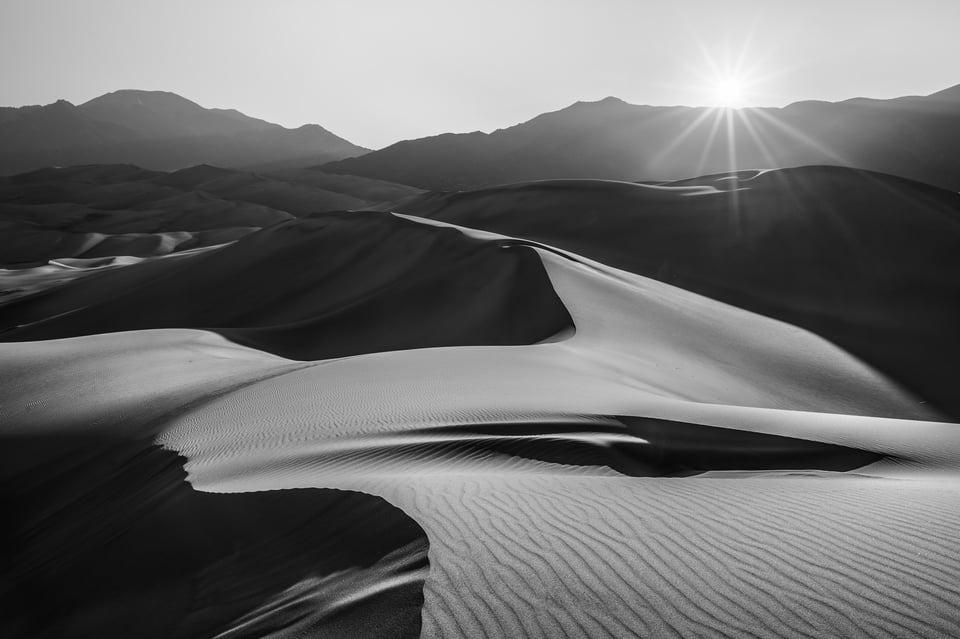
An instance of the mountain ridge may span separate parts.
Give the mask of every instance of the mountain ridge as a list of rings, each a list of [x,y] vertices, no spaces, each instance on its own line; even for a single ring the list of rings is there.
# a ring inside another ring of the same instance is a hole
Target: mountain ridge
[[[400,142],[356,158],[334,161],[323,166],[324,171],[384,179],[432,190],[462,190],[541,179],[585,178],[636,181],[676,180],[692,175],[752,168],[782,168],[814,164],[831,164],[872,170],[924,182],[950,190],[960,190],[960,160],[951,152],[960,146],[960,111],[952,97],[960,95],[960,85],[926,96],[909,96],[880,100],[856,98],[839,102],[799,101],[780,107],[754,107],[738,109],[703,107],[634,105],[612,96],[594,102],[577,102],[558,110],[543,113],[521,123],[487,133],[445,134]]]
[[[305,166],[362,154],[368,151],[316,124],[309,124],[293,129],[248,116],[234,109],[209,109],[172,92],[124,89],[101,95],[77,106],[63,99],[50,104],[0,108],[0,174],[11,175],[45,167],[94,164],[129,163],[156,170],[175,170],[198,164],[211,164],[233,168],[273,165],[277,167]]]

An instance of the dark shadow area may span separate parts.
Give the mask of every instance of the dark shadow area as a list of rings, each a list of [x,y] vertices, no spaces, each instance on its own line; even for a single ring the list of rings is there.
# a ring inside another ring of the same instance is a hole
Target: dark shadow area
[[[508,345],[536,343],[573,325],[536,252],[526,247],[501,248],[498,243],[470,239],[454,229],[427,226],[382,213],[342,212],[322,214],[276,224],[218,251],[167,260],[151,261],[92,275],[64,286],[25,296],[0,307],[0,341],[27,341],[153,328],[194,328],[214,330],[235,342],[293,359],[309,360],[413,348],[471,345]]]
[[[88,259],[116,256],[148,257],[229,242],[276,223],[316,212],[362,209],[416,195],[419,189],[353,176],[332,175],[310,168],[259,173],[199,165],[170,173],[146,170],[128,163],[47,168],[0,179],[0,266],[21,268],[46,264],[48,260],[69,258]]]
[[[418,637],[428,541],[422,529],[401,511],[373,495],[325,489],[303,489],[230,494],[197,492],[185,481],[184,458],[152,444],[108,437],[57,436],[4,438],[0,450],[0,504],[3,510],[3,567],[0,594],[4,602],[0,626],[2,637],[78,637],[199,638],[230,630],[229,637],[260,637],[280,629],[340,637]]]
[[[801,470],[849,471],[880,460],[882,455],[853,448],[789,437],[651,418],[617,416],[623,428],[593,424],[488,424],[419,430],[418,433],[432,433],[445,438],[434,445],[420,445],[414,455],[469,455],[475,453],[494,453],[553,463],[586,466],[606,466],[626,475],[644,477],[683,476],[718,470]],[[637,438],[636,444],[624,440],[624,436]]]
[[[631,435],[646,440],[646,444],[634,446],[618,446],[619,452],[634,460],[654,466],[666,475],[682,475],[717,470],[810,470],[847,471],[857,469],[882,459],[882,455],[873,452],[837,445],[778,435],[737,430],[713,426],[641,417],[617,416]]]

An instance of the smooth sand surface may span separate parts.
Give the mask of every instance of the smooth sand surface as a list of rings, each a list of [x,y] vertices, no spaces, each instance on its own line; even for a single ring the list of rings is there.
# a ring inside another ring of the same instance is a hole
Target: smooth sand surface
[[[0,344],[0,435],[17,450],[6,470],[18,486],[14,538],[23,547],[6,591],[36,592],[51,600],[47,622],[39,607],[7,624],[13,633],[37,624],[51,636],[69,636],[69,629],[111,629],[121,610],[158,614],[157,601],[186,628],[224,637],[306,635],[464,637],[950,637],[960,635],[960,539],[960,427],[895,379],[811,331],[556,247],[433,220],[387,216],[387,236],[374,234],[383,224],[360,215],[348,224],[336,216],[303,221],[315,230],[310,245],[359,223],[375,239],[369,251],[339,260],[321,299],[349,299],[351,281],[390,300],[391,269],[375,267],[377,251],[401,273],[406,253],[390,249],[390,237],[424,249],[429,271],[474,251],[493,264],[535,259],[565,315],[549,328],[542,306],[503,305],[495,332],[514,331],[525,339],[415,347],[298,361],[200,329],[137,330],[53,339],[71,326],[68,313],[122,304],[75,291],[124,275],[133,289],[147,272],[179,291],[189,280],[149,261],[82,279],[2,307],[50,335]],[[240,263],[280,237],[263,232],[202,257]],[[96,533],[88,546],[54,544],[92,516],[99,517],[113,546]],[[296,522],[312,513],[342,513],[317,520],[316,551],[307,562]],[[115,557],[137,546],[141,561],[115,576],[84,549]],[[102,584],[131,583],[125,600],[114,585],[92,587],[89,596],[63,594],[55,583],[82,583],[87,570]],[[307,255],[291,253],[253,264],[250,273],[285,273]],[[140,503],[157,503],[148,536],[122,510]],[[454,306],[430,306],[431,327],[466,319]],[[516,277],[511,275],[476,297],[494,307]],[[389,324],[375,323],[350,334],[355,348]],[[219,522],[259,508],[272,514],[245,524]],[[198,281],[224,269],[182,268]],[[202,589],[178,587],[186,575],[201,575]],[[273,229],[299,237],[304,229],[291,222]],[[234,533],[240,541],[235,555],[220,555]],[[254,279],[223,293],[241,298]],[[156,497],[160,482],[178,502]],[[174,535],[166,540],[151,527],[155,521]],[[166,472],[150,476],[149,463],[165,464]],[[29,533],[44,512],[50,525]],[[158,558],[171,557],[167,573],[157,567]]]

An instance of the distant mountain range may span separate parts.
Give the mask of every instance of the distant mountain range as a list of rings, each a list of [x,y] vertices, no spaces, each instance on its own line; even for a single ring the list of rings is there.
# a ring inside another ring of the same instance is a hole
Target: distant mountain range
[[[960,85],[931,95],[882,100],[859,98],[838,102],[803,101],[780,108],[723,109],[632,105],[613,97],[596,102],[582,102],[493,133],[448,134],[402,142],[362,156],[325,164],[324,171],[373,177],[433,190],[465,189],[548,178],[596,178],[635,181],[670,180],[737,169],[770,168],[817,164],[851,166],[906,177],[952,190],[960,190]]]
[[[0,109],[0,176],[51,166],[122,163],[166,172],[200,164],[270,171],[319,166],[327,173],[357,175],[433,190],[459,190],[541,179],[590,178],[656,182],[735,170],[817,165],[849,166],[905,177],[955,191],[960,189],[960,85],[933,94],[882,100],[859,98],[838,102],[803,101],[780,108],[729,109],[632,105],[613,97],[595,102],[581,102],[492,133],[447,134],[400,142],[372,153],[314,124],[292,130],[230,110],[206,108],[170,92],[120,90],[76,106],[63,100],[47,105]]]
[[[62,99],[50,105],[0,108],[0,174],[12,174],[44,167],[107,163],[128,163],[155,170],[174,170],[199,164],[208,164],[226,167],[249,167],[269,165],[273,169],[307,166],[362,154],[368,151],[314,124],[292,129],[247,116],[235,110],[208,109],[176,94],[160,91],[121,90],[101,96],[78,106]]]

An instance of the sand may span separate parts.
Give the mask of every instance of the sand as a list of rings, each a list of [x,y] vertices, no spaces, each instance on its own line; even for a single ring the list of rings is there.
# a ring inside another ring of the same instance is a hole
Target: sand
[[[488,344],[524,344],[546,338],[569,326],[569,315],[554,291],[539,259],[529,249],[502,249],[495,243],[473,240],[454,230],[427,226],[380,213],[327,213],[276,224],[220,250],[141,263],[92,275],[67,286],[5,304],[0,324],[4,341],[48,339],[124,330],[185,327],[212,329],[234,341],[289,358],[309,360],[418,347]]]
[[[960,194],[885,175],[851,169],[828,166],[741,172],[738,181],[715,175],[659,186],[595,180],[553,180],[456,193],[428,194],[399,205],[400,212],[542,242],[811,330],[894,378],[942,410],[960,419],[960,399],[953,385],[960,348],[956,327],[960,324],[960,285],[953,274],[960,271]]]
[[[960,521],[960,427],[899,380],[812,331],[550,244],[411,216],[372,214],[330,215],[288,222],[194,258],[149,260],[90,276],[0,306],[8,330],[0,347],[0,431],[11,459],[3,471],[19,505],[12,539],[22,550],[3,588],[24,598],[23,614],[7,620],[8,634],[62,636],[162,617],[137,636],[292,636],[296,635],[467,637],[947,637],[960,635],[960,543],[954,533]],[[223,328],[200,330],[177,325],[210,294],[209,308],[239,313],[301,313],[308,303],[342,309],[358,290],[393,322],[334,330],[351,352],[294,359],[280,348],[248,343]],[[399,302],[418,269],[464,279],[481,264],[509,270],[488,289],[466,284],[447,306],[424,294],[424,314],[398,322]],[[391,331],[418,339],[473,315],[501,339],[363,350],[369,338]],[[137,327],[138,305],[155,314],[181,312],[167,329]],[[101,522],[86,544],[58,542],[92,521]],[[710,192],[695,184],[675,187],[678,198]],[[365,235],[371,243],[352,253],[339,245]],[[96,561],[104,557],[138,556],[124,573],[119,560]],[[302,283],[314,295],[296,296],[286,279]],[[139,525],[132,508],[156,504]],[[64,591],[64,583],[89,583],[88,592]],[[311,272],[305,262],[338,256]],[[508,289],[519,281],[529,289],[511,298]],[[532,290],[551,294],[525,307]],[[123,321],[117,332],[87,333]],[[48,525],[29,532],[44,512]],[[196,280],[196,292],[175,302]]]
[[[380,203],[407,198],[419,194],[420,189],[354,176],[336,176],[309,169],[262,174],[201,165],[173,172],[151,171],[130,165],[91,165],[44,169],[0,179],[0,266],[31,267],[52,259],[121,256],[149,257],[229,242],[267,226],[317,212],[367,208]]]

